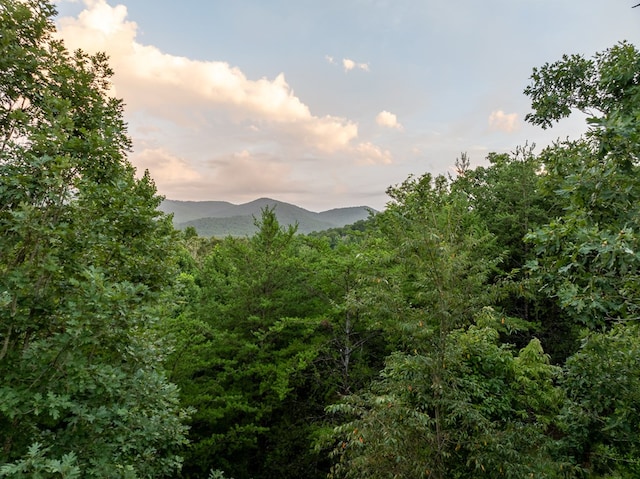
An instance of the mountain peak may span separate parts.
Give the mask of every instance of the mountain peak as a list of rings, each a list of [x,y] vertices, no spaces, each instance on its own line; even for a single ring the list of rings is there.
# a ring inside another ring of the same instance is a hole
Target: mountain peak
[[[275,212],[279,222],[284,226],[297,224],[299,233],[304,234],[347,225],[369,217],[371,212],[376,212],[371,208],[362,206],[354,207],[336,208],[318,213],[313,212],[292,204],[269,198],[263,197],[246,203],[237,205],[223,201],[182,201],[165,199],[161,204],[159,209],[163,212],[173,214],[174,225],[180,230],[193,225],[201,236],[251,236],[256,230],[253,218],[259,218],[263,209],[267,207],[275,207]]]

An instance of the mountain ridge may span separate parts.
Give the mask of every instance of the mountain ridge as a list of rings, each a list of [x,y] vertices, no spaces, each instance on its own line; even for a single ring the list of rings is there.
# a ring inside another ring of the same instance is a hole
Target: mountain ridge
[[[255,219],[259,219],[264,208],[273,208],[281,225],[285,226],[298,224],[298,233],[304,234],[348,225],[367,218],[371,215],[377,213],[375,209],[365,206],[356,206],[337,208],[319,212],[313,212],[293,204],[264,197],[246,203],[236,204],[225,201],[188,201],[165,199],[158,208],[165,213],[173,215],[174,226],[179,229],[194,227],[200,236],[213,236],[217,237],[234,236],[250,236],[256,232]]]

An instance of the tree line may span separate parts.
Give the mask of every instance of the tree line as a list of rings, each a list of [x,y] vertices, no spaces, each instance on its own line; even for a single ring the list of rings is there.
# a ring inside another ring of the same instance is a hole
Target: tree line
[[[53,35],[55,7],[45,0],[0,0],[0,459],[0,477],[21,478],[430,478],[624,478],[640,476],[640,338],[638,331],[640,284],[640,51],[624,41],[590,58],[572,54],[533,70],[526,92],[533,108],[526,120],[545,129],[578,110],[587,117],[581,138],[561,140],[539,151],[527,144],[510,153],[490,153],[484,166],[471,168],[467,154],[459,155],[454,176],[415,175],[388,189],[387,209],[353,226],[307,235],[279,224],[274,209],[266,208],[256,220],[257,234],[244,238],[201,238],[192,231],[179,232],[157,208],[161,200],[148,173],[138,179],[126,156],[131,146],[122,116],[123,102],[108,95],[110,72],[106,56],[67,51]]]

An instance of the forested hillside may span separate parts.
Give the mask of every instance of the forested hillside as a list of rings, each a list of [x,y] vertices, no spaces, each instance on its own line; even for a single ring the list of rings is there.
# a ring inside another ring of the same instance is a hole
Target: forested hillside
[[[175,230],[168,217],[158,211],[161,200],[149,175],[138,178],[126,157],[130,144],[122,118],[122,103],[108,95],[110,71],[105,57],[68,52],[53,36],[52,5],[42,0],[0,0],[0,413],[0,477],[19,478],[436,478],[640,478],[640,332],[640,50],[624,41],[588,59],[575,54],[534,69],[526,93],[533,109],[527,121],[546,129],[578,110],[587,116],[584,136],[557,142],[539,151],[525,144],[510,154],[489,154],[485,166],[473,168],[464,152],[456,161],[456,176],[415,175],[386,190],[390,198],[385,211],[352,226],[306,236],[279,222],[273,208],[263,207],[254,236],[217,239]]]
[[[251,236],[257,232],[255,221],[260,215],[262,210],[266,208],[273,208],[278,220],[283,226],[296,225],[299,233],[307,234],[315,232],[348,225],[367,218],[376,211],[364,206],[338,208],[316,213],[288,203],[267,198],[261,198],[250,202],[237,205],[220,201],[188,201],[164,200],[160,206],[160,210],[168,214],[172,214],[174,225],[179,229],[194,228],[200,236],[222,238],[228,236]]]

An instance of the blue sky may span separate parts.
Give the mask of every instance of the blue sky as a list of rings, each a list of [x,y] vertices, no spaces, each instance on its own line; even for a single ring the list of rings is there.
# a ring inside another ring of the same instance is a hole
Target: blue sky
[[[222,200],[241,203],[265,196],[293,203],[315,211],[344,206],[367,205],[381,210],[387,201],[386,187],[401,182],[409,175],[448,173],[462,152],[467,152],[473,165],[483,164],[489,151],[508,152],[527,142],[536,144],[538,150],[558,138],[579,136],[586,124],[578,117],[564,121],[546,132],[523,123],[530,104],[523,94],[533,67],[560,59],[563,54],[579,53],[589,57],[625,39],[640,47],[640,8],[632,9],[634,0],[324,0],[180,0],[58,0],[58,32],[70,48],[108,52],[115,70],[113,93],[123,99],[134,150],[129,159],[140,170],[149,169],[162,195],[175,200]]]

